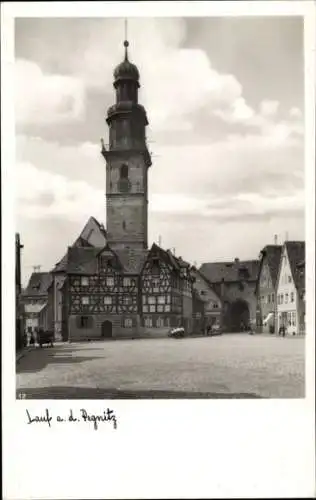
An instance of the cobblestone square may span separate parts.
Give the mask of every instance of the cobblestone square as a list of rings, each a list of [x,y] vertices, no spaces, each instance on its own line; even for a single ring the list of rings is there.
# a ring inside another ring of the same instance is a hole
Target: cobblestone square
[[[40,399],[48,399],[153,398],[295,398],[304,397],[304,358],[305,342],[303,338],[284,338],[235,334],[209,338],[161,339],[111,341],[68,344],[57,344],[52,348],[37,348],[25,354],[17,364],[17,397]]]

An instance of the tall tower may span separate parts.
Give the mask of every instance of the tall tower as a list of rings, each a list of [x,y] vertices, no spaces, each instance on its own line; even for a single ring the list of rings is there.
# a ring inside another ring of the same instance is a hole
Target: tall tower
[[[108,109],[106,121],[109,128],[109,146],[107,150],[102,141],[102,153],[106,161],[106,187],[107,227],[107,240],[112,248],[147,248],[148,242],[148,169],[151,165],[151,158],[147,148],[145,131],[148,121],[144,107],[138,104],[139,72],[136,66],[129,61],[128,54],[129,43],[125,39],[124,43],[125,51],[125,59],[114,69],[114,86],[116,93],[116,103]]]

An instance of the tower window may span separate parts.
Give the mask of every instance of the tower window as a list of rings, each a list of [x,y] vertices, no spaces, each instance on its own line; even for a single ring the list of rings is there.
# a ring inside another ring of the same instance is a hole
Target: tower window
[[[128,179],[128,165],[124,164],[121,166],[120,173],[120,179]]]
[[[129,192],[130,188],[130,182],[128,176],[128,165],[124,164],[120,167],[120,177],[118,187],[119,185],[119,191],[122,192]]]

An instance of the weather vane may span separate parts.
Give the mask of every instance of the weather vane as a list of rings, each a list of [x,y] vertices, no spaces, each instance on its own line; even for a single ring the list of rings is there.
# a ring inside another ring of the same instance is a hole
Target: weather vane
[[[128,23],[127,19],[124,20],[125,35],[125,39],[127,42],[128,31],[127,33],[128,27]]]
[[[129,43],[127,39],[128,34],[127,31],[128,26],[127,21],[127,19],[124,20],[125,36],[124,44],[125,50],[125,60],[128,60],[128,54],[127,49],[129,45]]]

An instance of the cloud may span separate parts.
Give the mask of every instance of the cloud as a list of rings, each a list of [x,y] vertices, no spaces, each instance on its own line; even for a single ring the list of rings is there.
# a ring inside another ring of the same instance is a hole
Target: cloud
[[[298,118],[298,119],[302,118],[302,112],[299,108],[295,107],[292,107],[289,111],[289,116],[292,118]]]
[[[43,125],[48,125],[61,122],[65,122],[82,119],[84,115],[84,88],[82,83],[76,77],[53,74],[44,74],[40,67],[33,62],[19,59],[15,62],[16,102],[16,120],[18,124],[28,124],[37,123]]]
[[[257,134],[276,124],[279,101],[264,98],[256,108],[248,102],[242,85],[235,75],[218,70],[213,66],[208,54],[200,48],[183,46],[188,27],[185,19],[175,18],[137,18],[132,20],[129,27],[131,43],[129,50],[129,58],[140,68],[141,80],[140,101],[147,108],[150,124],[150,131],[157,135],[161,132],[186,133],[193,132],[199,120],[193,120],[201,111],[209,117],[209,122],[214,117],[229,125],[254,128]],[[64,26],[61,42],[52,43],[53,35],[57,28],[57,23],[48,24],[48,34],[44,33],[44,24],[42,29],[40,42],[48,40],[45,49],[41,46],[37,51],[43,67],[56,66],[56,60],[64,61],[62,70],[68,74],[49,74],[42,71],[39,66],[30,61],[18,60],[17,65],[19,73],[18,100],[17,113],[19,121],[25,124],[44,124],[77,121],[87,112],[85,95],[102,92],[105,96],[114,98],[113,83],[113,69],[123,58],[122,36],[123,20],[104,19],[92,20],[88,22],[63,20]],[[72,49],[61,54],[61,46]],[[289,112],[299,118],[297,108]],[[73,47],[73,39],[78,40],[78,48]],[[24,81],[32,82],[30,86],[25,87]]]
[[[85,219],[92,215],[103,218],[102,212],[104,196],[103,190],[91,187],[87,182],[69,180],[64,176],[56,174],[40,169],[29,163],[19,163],[17,166],[17,197],[18,213],[22,214],[25,218],[38,219],[57,217],[61,216],[73,221],[80,221]]]
[[[260,114],[267,117],[273,117],[276,115],[279,108],[279,102],[274,100],[275,101],[267,100],[263,100],[260,104]]]
[[[250,220],[254,221],[274,217],[283,217],[287,218],[299,214],[302,216],[304,209],[304,191],[300,190],[291,195],[279,197],[267,197],[253,194],[251,195],[239,195],[232,197],[228,196],[219,198],[211,198],[206,197],[202,198],[186,197],[179,195],[174,196],[154,194],[150,203],[150,207],[153,212],[177,215],[209,218],[213,222],[224,222],[237,221],[241,223]]]

